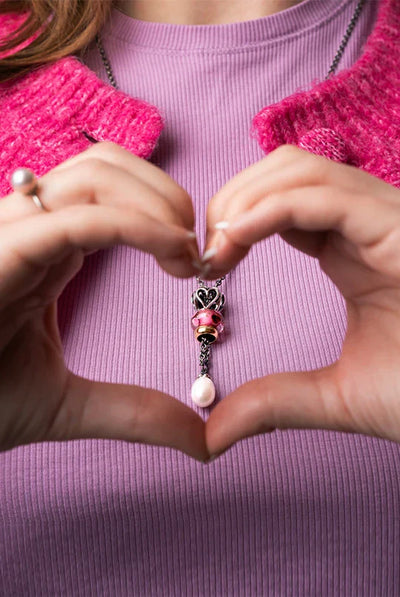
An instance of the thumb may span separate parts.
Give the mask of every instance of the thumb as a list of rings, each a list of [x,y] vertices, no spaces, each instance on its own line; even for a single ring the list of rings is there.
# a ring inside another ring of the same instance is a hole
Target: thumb
[[[173,397],[158,390],[139,386],[92,381],[69,372],[64,397],[47,437],[46,440],[63,440],[87,438],[98,438],[122,440],[160,446],[166,446],[177,449],[202,462],[209,456],[206,450],[204,434],[204,422],[200,416],[189,407]]]
[[[238,441],[247,437],[272,431],[277,428],[315,428],[345,431],[356,431],[354,423],[340,396],[339,388],[334,376],[335,364],[322,369],[304,372],[281,373],[255,379],[240,386],[225,398],[215,407],[206,423],[206,441],[208,450],[211,455],[220,454]]]

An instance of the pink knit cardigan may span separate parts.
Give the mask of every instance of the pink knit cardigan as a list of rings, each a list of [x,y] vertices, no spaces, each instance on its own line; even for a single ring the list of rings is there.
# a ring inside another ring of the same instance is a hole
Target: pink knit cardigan
[[[400,185],[400,0],[381,0],[376,24],[363,49],[362,55],[352,67],[341,72],[327,81],[315,81],[311,90],[301,90],[273,105],[265,107],[255,115],[249,134],[258,141],[263,151],[267,154],[282,144],[293,144],[336,161],[352,164],[396,186]],[[99,141],[112,140],[143,159],[149,158],[156,146],[164,125],[162,117],[156,107],[138,98],[133,98],[105,83],[76,57],[70,56],[34,70],[12,82],[0,84],[0,197],[11,192],[10,175],[19,166],[31,167],[39,177],[66,159],[87,149],[91,144],[85,133]],[[21,19],[12,15],[1,15],[0,20],[0,40],[8,37]]]

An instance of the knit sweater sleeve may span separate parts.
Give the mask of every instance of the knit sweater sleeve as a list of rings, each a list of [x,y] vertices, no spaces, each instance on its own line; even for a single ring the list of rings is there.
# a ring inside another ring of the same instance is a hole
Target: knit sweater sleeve
[[[0,162],[3,174],[0,181],[0,195],[11,192],[9,178],[13,170],[19,166],[31,167],[39,177],[67,159],[89,148],[92,144],[86,134],[98,141],[106,140],[116,143],[140,157],[148,159],[163,128],[163,120],[157,109],[142,100],[130,97],[98,79],[93,72],[73,57],[67,57],[56,62],[31,71],[16,84],[3,84],[0,88],[1,123],[0,132]],[[118,115],[120,126],[115,128],[115,115]]]

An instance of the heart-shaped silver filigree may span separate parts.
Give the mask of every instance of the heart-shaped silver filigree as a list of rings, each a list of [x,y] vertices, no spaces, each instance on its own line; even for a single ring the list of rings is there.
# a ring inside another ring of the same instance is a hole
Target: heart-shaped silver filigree
[[[211,287],[201,286],[193,292],[192,297],[192,303],[196,309],[201,309],[206,308],[211,309],[211,308],[217,311],[221,310],[225,301],[225,297],[223,293],[216,287]]]

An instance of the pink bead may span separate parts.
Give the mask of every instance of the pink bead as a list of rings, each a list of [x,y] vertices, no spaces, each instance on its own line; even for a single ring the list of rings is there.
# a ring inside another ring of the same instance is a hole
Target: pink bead
[[[197,328],[200,325],[212,326],[218,329],[216,331],[222,331],[223,327],[223,319],[222,315],[218,312],[210,309],[203,309],[196,312],[196,313],[192,318],[192,324],[193,328]],[[221,325],[222,325],[222,329],[219,329]]]

